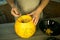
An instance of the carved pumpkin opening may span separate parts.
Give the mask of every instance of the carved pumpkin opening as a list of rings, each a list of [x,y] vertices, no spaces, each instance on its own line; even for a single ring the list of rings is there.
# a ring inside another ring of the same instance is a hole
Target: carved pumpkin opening
[[[31,21],[32,19],[28,14],[27,16],[25,15],[23,16],[21,16],[20,19],[17,20],[21,23],[27,23]]]
[[[30,21],[31,20],[25,19],[20,22],[25,23],[26,23]]]

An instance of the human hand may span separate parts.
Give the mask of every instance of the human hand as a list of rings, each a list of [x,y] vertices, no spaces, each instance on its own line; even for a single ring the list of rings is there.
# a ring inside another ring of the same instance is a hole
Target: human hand
[[[37,25],[38,22],[40,17],[40,12],[36,11],[33,12],[27,15],[33,16],[32,17],[33,19],[32,20],[35,25]]]
[[[18,17],[22,15],[21,14],[17,8],[18,7],[13,7],[12,6],[11,13],[14,17]]]

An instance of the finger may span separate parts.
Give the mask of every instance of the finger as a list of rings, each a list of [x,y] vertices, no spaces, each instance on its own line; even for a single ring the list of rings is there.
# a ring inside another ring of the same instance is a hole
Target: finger
[[[31,14],[27,14],[29,15],[33,15],[33,13],[29,13]]]
[[[11,9],[14,10],[15,14],[19,15],[19,11],[16,9]]]
[[[39,20],[35,20],[34,23],[36,25],[38,21]]]
[[[39,18],[35,18],[34,23],[36,26],[39,20]]]
[[[12,10],[11,9],[11,14],[15,17],[19,17],[19,15],[15,14],[16,13]]]
[[[35,25],[35,17],[33,17],[32,21]]]
[[[34,23],[36,26],[36,20],[35,18]]]
[[[28,15],[32,16],[34,13],[33,12],[29,14]]]

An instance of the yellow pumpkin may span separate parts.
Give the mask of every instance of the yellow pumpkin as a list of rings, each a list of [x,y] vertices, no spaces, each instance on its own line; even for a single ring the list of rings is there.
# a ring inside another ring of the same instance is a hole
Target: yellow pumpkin
[[[36,28],[33,22],[32,21],[32,17],[28,15],[24,15],[20,17],[16,20],[15,25],[15,31],[18,36],[24,38],[28,38],[34,35],[34,34],[36,30]]]

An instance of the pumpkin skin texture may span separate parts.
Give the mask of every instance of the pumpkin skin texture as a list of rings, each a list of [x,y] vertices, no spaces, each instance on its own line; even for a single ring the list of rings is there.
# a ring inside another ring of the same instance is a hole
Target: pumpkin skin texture
[[[18,36],[22,38],[29,38],[34,35],[34,34],[36,30],[36,28],[33,22],[32,21],[32,17],[28,15],[24,15],[20,17],[16,20],[15,25],[15,31]],[[25,22],[22,22],[23,21]]]

